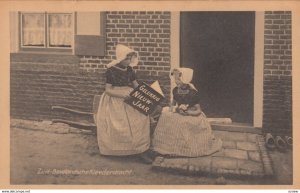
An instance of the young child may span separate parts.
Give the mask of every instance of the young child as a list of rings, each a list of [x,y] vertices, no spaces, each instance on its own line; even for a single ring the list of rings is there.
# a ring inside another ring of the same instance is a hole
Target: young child
[[[182,115],[191,116],[197,116],[201,114],[202,113],[199,102],[199,94],[197,90],[194,86],[194,85],[190,83],[192,76],[193,71],[191,70],[193,69],[185,68],[182,68],[178,69],[174,69],[172,73],[171,73],[174,78],[175,82],[177,86],[173,89],[173,101],[171,106],[171,110],[173,110],[173,106],[177,105],[176,112],[177,112]]]
[[[197,90],[191,82],[193,75],[193,70],[188,68],[180,68],[174,69],[171,74],[174,79],[177,86],[173,90],[173,97],[174,99],[171,106],[171,111],[163,111],[160,117],[153,136],[152,146],[155,151],[161,154],[177,156],[195,157],[208,155],[216,152],[222,148],[222,141],[215,139],[212,133],[211,127],[200,107],[199,100],[199,94]],[[174,104],[177,106],[175,112],[173,113]]]
[[[124,155],[141,154],[143,158],[145,157],[143,153],[149,149],[150,141],[150,128],[149,116],[144,115],[125,103],[124,100],[134,88],[138,86],[135,74],[132,67],[138,64],[137,52],[123,45],[116,45],[116,59],[107,65],[105,91],[101,97],[95,120],[97,127],[97,136],[99,148],[102,155]]]

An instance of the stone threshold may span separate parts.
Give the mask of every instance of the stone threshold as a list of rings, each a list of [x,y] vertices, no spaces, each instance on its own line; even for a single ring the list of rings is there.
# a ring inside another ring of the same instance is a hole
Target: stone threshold
[[[256,151],[259,155],[259,159],[248,159],[249,155],[249,151],[247,158],[239,156],[229,155],[224,154],[220,152],[207,156],[197,157],[199,158],[173,157],[174,158],[160,156],[156,158],[152,164],[152,169],[164,172],[170,172],[175,174],[184,175],[189,175],[202,177],[209,176],[220,176],[234,178],[259,178],[272,179],[274,175],[272,163],[267,150],[265,147],[265,143],[264,139],[262,135],[257,135],[253,139],[257,147]],[[237,152],[242,150],[236,150]],[[253,134],[247,134],[250,135],[255,135]],[[250,152],[254,153],[252,150]]]
[[[226,123],[221,124],[215,123],[211,123],[211,126],[213,130],[226,131],[235,132],[250,133],[257,134],[261,134],[263,133],[261,128],[257,128],[250,125],[251,124],[241,123],[234,123],[235,122],[231,123],[226,124]]]

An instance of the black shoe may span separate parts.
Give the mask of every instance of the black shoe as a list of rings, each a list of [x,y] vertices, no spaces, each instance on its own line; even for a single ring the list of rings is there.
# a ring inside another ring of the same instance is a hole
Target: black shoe
[[[265,137],[266,143],[266,147],[270,150],[274,150],[276,147],[275,140],[271,133],[267,133]]]
[[[284,140],[285,140],[287,145],[288,145],[289,148],[291,148],[293,144],[293,138],[290,136],[284,136]]]
[[[285,142],[281,136],[276,136],[275,139],[275,143],[279,151],[285,151],[287,148],[286,140]]]
[[[153,160],[153,159],[149,153],[148,151],[141,153],[139,157],[140,157],[143,162],[147,164],[152,164]]]

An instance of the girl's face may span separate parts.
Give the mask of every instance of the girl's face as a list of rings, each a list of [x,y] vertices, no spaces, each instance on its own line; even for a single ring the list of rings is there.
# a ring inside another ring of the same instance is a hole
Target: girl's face
[[[181,72],[176,70],[173,71],[173,77],[174,75],[175,82],[178,87],[182,87],[184,84],[181,79]]]
[[[120,62],[121,65],[125,67],[128,67],[134,59],[136,56],[136,54],[134,53],[129,53],[125,59]]]

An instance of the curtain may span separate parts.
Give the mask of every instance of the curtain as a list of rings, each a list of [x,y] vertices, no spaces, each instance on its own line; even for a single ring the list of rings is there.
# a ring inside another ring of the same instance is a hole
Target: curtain
[[[30,13],[26,14],[23,14],[22,21],[22,45],[25,46],[45,46],[45,20],[44,16],[46,15],[39,13]]]
[[[72,15],[70,14],[50,14],[48,15],[49,29],[49,46],[52,47],[71,47],[72,41]]]

